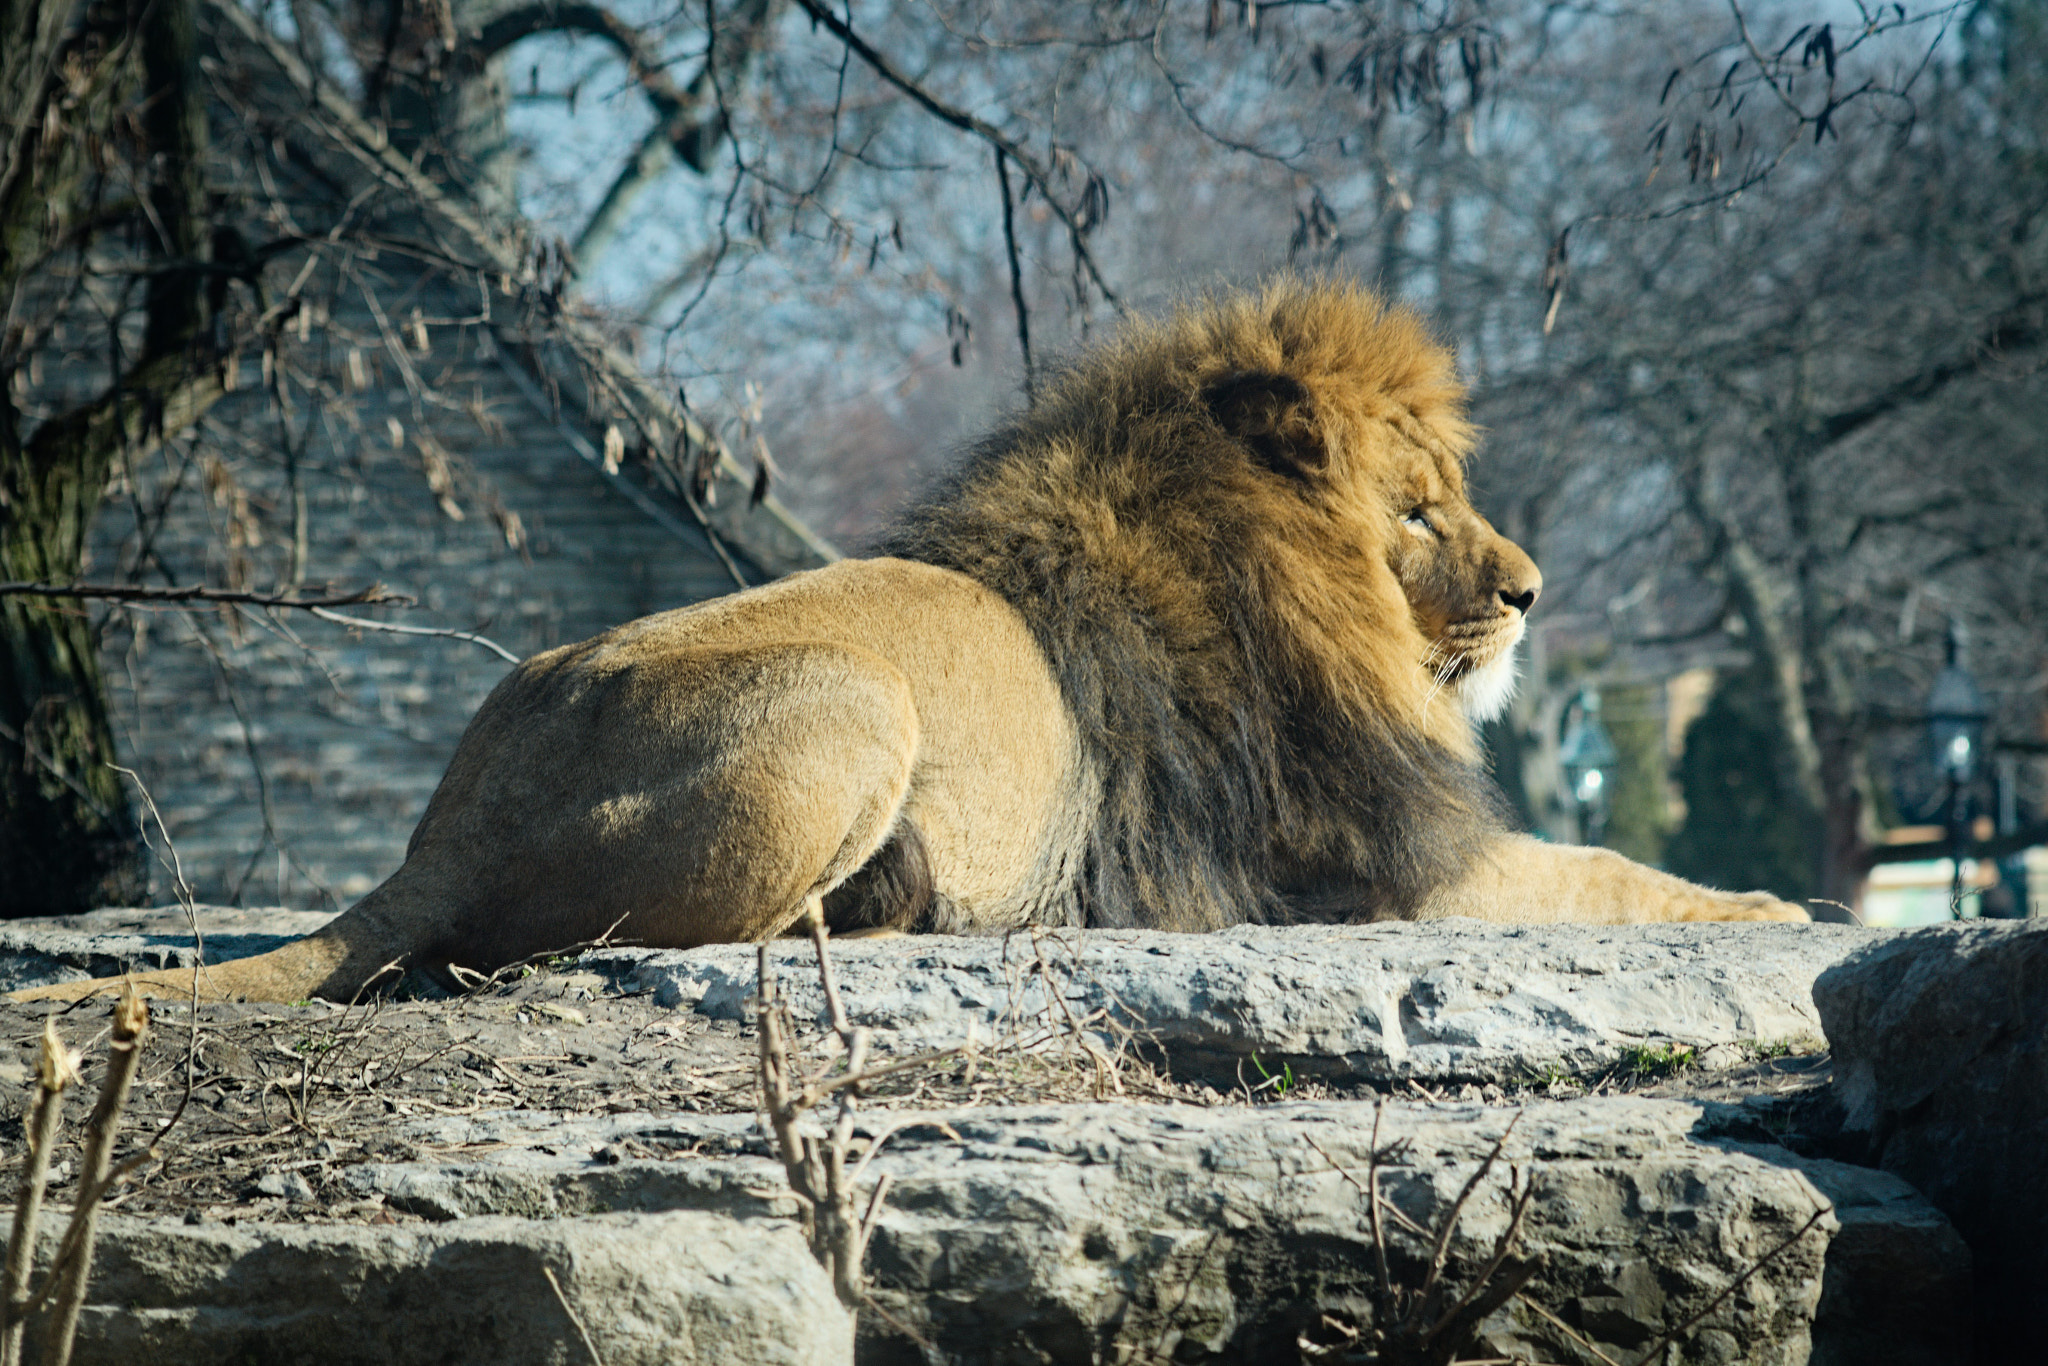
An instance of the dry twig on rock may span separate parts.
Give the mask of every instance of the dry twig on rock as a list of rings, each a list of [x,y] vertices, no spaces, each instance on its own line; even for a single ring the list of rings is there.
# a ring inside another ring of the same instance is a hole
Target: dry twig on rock
[[[0,1366],[19,1366],[27,1307],[27,1289],[39,1219],[60,1120],[63,1093],[78,1080],[77,1059],[58,1037],[53,1024],[46,1019],[37,1069],[36,1090],[26,1131],[28,1148],[6,1255],[5,1303],[0,1306]]]
[[[569,1301],[553,1269],[545,1266],[541,1269],[555,1297],[576,1330],[583,1345],[595,1366],[605,1366],[605,1361],[595,1344],[584,1321]]]
[[[29,1148],[7,1251],[5,1304],[0,1307],[0,1366],[22,1366],[25,1323],[44,1303],[55,1299],[43,1337],[42,1366],[66,1366],[70,1359],[92,1258],[96,1213],[102,1199],[140,1164],[156,1156],[153,1147],[114,1168],[111,1160],[114,1138],[137,1071],[149,1021],[148,1004],[129,987],[115,1005],[107,1073],[87,1126],[77,1193],[68,1224],[40,1288],[30,1296],[28,1286],[52,1152],[57,1137],[63,1093],[78,1080],[77,1059],[56,1035],[53,1024],[46,1020],[38,1067],[37,1092],[28,1128]]]
[[[860,1265],[885,1199],[891,1178],[880,1176],[862,1207],[857,1197],[860,1180],[887,1135],[876,1134],[857,1163],[849,1164],[862,1085],[964,1053],[964,1048],[946,1049],[871,1068],[866,1066],[872,1038],[868,1029],[850,1024],[826,948],[829,938],[819,902],[813,897],[806,910],[831,1028],[845,1049],[845,1070],[835,1072],[831,1062],[806,1077],[799,1068],[794,1052],[794,1020],[778,986],[765,941],[758,949],[758,991],[754,1004],[760,1037],[759,1083],[762,1108],[791,1187],[804,1208],[804,1230],[814,1255],[831,1275],[840,1301],[852,1310],[866,1301]],[[817,1133],[804,1123],[806,1113],[836,1093],[839,1110],[829,1132]]]
[[[1445,1277],[1451,1243],[1466,1206],[1498,1162],[1522,1112],[1516,1113],[1432,1230],[1424,1227],[1381,1196],[1380,1163],[1393,1152],[1379,1147],[1379,1121],[1384,1105],[1376,1108],[1363,1185],[1311,1137],[1306,1140],[1347,1182],[1365,1193],[1386,1324],[1355,1325],[1344,1315],[1324,1313],[1319,1327],[1331,1341],[1317,1342],[1305,1333],[1297,1342],[1306,1362],[1370,1362],[1377,1366],[1480,1366],[1480,1360],[1456,1355],[1483,1319],[1514,1297],[1539,1269],[1537,1261],[1512,1262],[1533,1197],[1533,1182],[1511,1163],[1506,1193],[1509,1220],[1490,1248],[1484,1263],[1454,1295]],[[1384,1215],[1423,1242],[1429,1251],[1419,1286],[1397,1285],[1389,1263]]]

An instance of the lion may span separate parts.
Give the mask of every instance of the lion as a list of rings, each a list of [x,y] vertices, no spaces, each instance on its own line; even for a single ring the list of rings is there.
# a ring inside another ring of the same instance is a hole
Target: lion
[[[1514,651],[1542,585],[1534,562],[1472,508],[1463,473],[1475,440],[1451,357],[1414,314],[1343,281],[1290,279],[1191,303],[1075,358],[900,522],[876,553],[628,624],[524,661],[489,696],[467,730],[394,875],[319,932],[263,955],[201,970],[203,999],[351,998],[401,965],[439,973],[480,972],[602,937],[669,949],[774,938],[814,914],[835,930],[994,933],[1029,924],[1207,931],[1234,924],[1470,917],[1497,922],[1800,921],[1807,913],[1766,894],[1711,891],[1596,848],[1560,847],[1509,831],[1481,765],[1474,728],[1504,708],[1515,685]],[[136,975],[146,991],[192,992],[191,969]],[[45,987],[16,998],[78,998],[112,981]]]

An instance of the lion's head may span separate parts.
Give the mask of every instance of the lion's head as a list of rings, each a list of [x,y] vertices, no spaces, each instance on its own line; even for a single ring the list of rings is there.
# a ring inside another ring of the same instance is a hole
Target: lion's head
[[[1209,412],[1266,476],[1263,502],[1277,514],[1269,523],[1296,588],[1281,599],[1302,614],[1370,597],[1374,610],[1355,618],[1370,640],[1336,622],[1304,622],[1327,659],[1374,660],[1372,705],[1405,700],[1425,731],[1461,749],[1470,730],[1432,720],[1431,703],[1443,693],[1470,722],[1496,717],[1511,698],[1516,677],[1514,652],[1542,583],[1532,559],[1475,511],[1466,492],[1463,467],[1472,442],[1450,356],[1429,338],[1416,317],[1355,288],[1287,281],[1258,297],[1234,299],[1180,318],[1172,329],[1181,348],[1211,357],[1200,393]],[[1302,502],[1324,526],[1305,528],[1287,503]],[[1406,609],[1406,630],[1390,607],[1396,595]]]
[[[1473,719],[1497,714],[1513,687],[1513,649],[1541,582],[1532,561],[1471,508],[1462,469],[1473,439],[1451,357],[1413,316],[1350,284],[1292,279],[1184,307],[1162,321],[1135,323],[1052,378],[1028,410],[980,446],[948,485],[911,513],[883,550],[961,570],[1017,606],[1042,644],[1101,777],[1101,806],[1089,870],[1092,921],[1194,928],[1298,915],[1339,882],[1399,914],[1467,861],[1496,825],[1489,790],[1477,771]]]

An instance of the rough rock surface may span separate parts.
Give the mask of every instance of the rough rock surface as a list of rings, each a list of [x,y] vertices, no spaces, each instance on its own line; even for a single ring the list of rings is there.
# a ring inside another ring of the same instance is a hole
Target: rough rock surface
[[[1695,1103],[1622,1099],[1533,1102],[1518,1108],[1397,1102],[1313,1102],[1254,1108],[1111,1105],[1017,1107],[876,1116],[894,1131],[872,1166],[893,1182],[869,1261],[875,1296],[888,1313],[960,1362],[1017,1363],[1130,1360],[1294,1361],[1296,1337],[1333,1311],[1363,1323],[1383,1309],[1366,1196],[1377,1124],[1381,1194],[1399,1216],[1433,1232],[1512,1121],[1504,1151],[1454,1225],[1448,1285],[1462,1290],[1506,1224],[1509,1181],[1529,1180],[1536,1190],[1516,1259],[1541,1265],[1524,1292],[1618,1360],[1631,1360],[1763,1260],[1745,1286],[1685,1333],[1676,1360],[1756,1363],[1875,1361],[1856,1351],[1881,1341],[1886,1363],[1948,1363],[1962,1321],[1967,1254],[1944,1222],[1897,1178],[1707,1136],[1712,1118]],[[504,1113],[416,1125],[444,1161],[356,1166],[348,1177],[357,1193],[440,1218],[687,1206],[755,1217],[793,1209],[757,1127],[741,1116],[614,1116],[571,1121]],[[1488,1317],[1475,1348],[1557,1362],[1586,1359],[1557,1326],[1516,1300]],[[878,1315],[863,1318],[863,1362],[917,1362],[913,1344]],[[1394,1280],[1414,1287],[1424,1278],[1422,1241],[1387,1214]]]
[[[1077,1012],[1108,1007],[1150,1032],[1177,1076],[1229,1085],[1252,1064],[1333,1083],[1516,1082],[1551,1073],[1585,1077],[1613,1067],[1630,1047],[1772,1043],[1819,1036],[1809,991],[1818,973],[1872,939],[1872,931],[1828,925],[1491,926],[1467,920],[1357,926],[1247,927],[1201,936],[1142,931],[1091,931],[1075,939],[1056,935],[841,941],[832,948],[843,989],[872,1027],[926,1045],[1002,1035],[1010,1019],[1039,1015],[1045,1002],[1041,955]],[[755,976],[755,952],[746,946],[713,946],[681,952],[613,951],[586,956],[585,964],[615,973],[662,1003],[719,1018],[742,1019]],[[793,943],[774,950],[798,1012],[819,1015],[823,999],[806,967],[809,947]]]
[[[1835,927],[1486,927],[1465,923],[1178,936],[1126,933],[1000,940],[921,938],[834,944],[848,1007],[896,1053],[936,1043],[1041,1041],[1040,1053],[993,1050],[891,1078],[866,1104],[867,1136],[893,1131],[866,1173],[893,1182],[868,1263],[880,1312],[861,1317],[863,1362],[919,1362],[914,1332],[962,1362],[1299,1361],[1298,1334],[1335,1344],[1389,1316],[1364,1188],[1377,1159],[1392,1283],[1411,1289],[1427,1281],[1427,1244],[1497,1141],[1506,1143],[1452,1229],[1437,1308],[1469,1284],[1507,1220],[1510,1181],[1534,1187],[1517,1255],[1540,1261],[1523,1294],[1486,1314],[1472,1351],[1590,1363],[1574,1332],[1625,1363],[1681,1325],[1672,1363],[1950,1363],[1963,1328],[1968,1257],[1947,1221],[1897,1177],[1791,1153],[1826,1058],[1768,1059],[1772,1046],[1819,1033],[1807,992],[1821,969],[1883,936]],[[717,1297],[797,1249],[794,1200],[751,1111],[753,952],[719,947],[675,955],[611,949],[455,1001],[202,1007],[192,1045],[183,1005],[165,1003],[129,1121],[142,1132],[183,1113],[163,1158],[111,1217],[88,1322],[93,1360],[182,1360],[169,1325],[190,1325],[191,1360],[587,1360],[538,1267],[562,1276],[609,1362],[645,1360],[668,1323],[730,1320]],[[1024,1104],[1104,1089],[1069,1024],[1100,1011],[1151,1032],[1175,1079],[1126,1064],[1118,1103]],[[74,974],[137,949],[28,931],[14,960],[26,972]],[[0,1007],[0,1077],[23,1082],[48,1005]],[[805,1013],[820,1007],[809,947],[772,946],[781,987]],[[388,1357],[375,1334],[410,1315],[448,1320],[410,1336],[420,1355]],[[138,917],[120,927],[154,956],[181,940]],[[1653,1054],[1682,1070],[1653,1084],[1679,1100],[1612,1094],[1647,1082]],[[81,1042],[106,1009],[87,1007],[60,1026]],[[209,917],[212,935],[268,929]],[[313,1324],[369,1318],[324,1336]],[[57,1201],[76,1186],[60,1160]]]
[[[1912,1182],[1951,1218],[1977,1254],[1978,1359],[2017,1362],[2040,1354],[2041,1323],[2048,1317],[2048,922],[1972,922],[1909,932],[1872,945],[1822,975],[1813,990],[1836,1061],[1835,1085],[1849,1135],[1863,1139],[1871,1162]]]
[[[1640,1048],[1775,1044],[1817,1039],[1821,1028],[1809,994],[1817,974],[1885,933],[1831,925],[1498,926],[1450,921],[1358,926],[1244,927],[1202,937],[1136,930],[987,938],[936,936],[834,942],[841,986],[884,1045],[902,1048],[988,1042],[1045,1015],[1049,984],[1079,1015],[1103,1008],[1148,1033],[1176,1076],[1224,1086],[1282,1068],[1331,1085],[1490,1082],[1598,1075]],[[0,990],[189,960],[191,941],[179,912],[108,913],[0,930]],[[684,951],[612,949],[584,955],[582,966],[654,995],[659,1006],[743,1022],[757,967],[751,946],[719,945]],[[313,913],[208,911],[208,956],[216,960],[265,950],[281,940],[252,932],[321,924]],[[771,950],[799,1015],[824,1014],[806,943],[791,940]],[[87,933],[96,921],[115,932]]]
[[[852,1361],[853,1330],[825,1275],[790,1222],[734,1220],[690,1211],[535,1221],[504,1216],[406,1228],[190,1225],[109,1217],[102,1228],[75,1360],[83,1366],[321,1363],[326,1366],[438,1366],[459,1361],[514,1366],[589,1362],[591,1348],[607,1366],[838,1366]]]

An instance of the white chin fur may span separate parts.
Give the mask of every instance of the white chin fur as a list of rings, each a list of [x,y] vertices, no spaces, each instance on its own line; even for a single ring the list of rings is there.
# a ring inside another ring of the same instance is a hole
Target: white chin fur
[[[1460,707],[1474,725],[1482,725],[1499,717],[1511,702],[1517,686],[1519,673],[1517,648],[1509,648],[1489,663],[1467,674],[1456,684]]]

